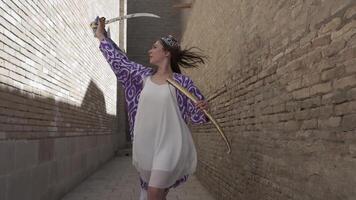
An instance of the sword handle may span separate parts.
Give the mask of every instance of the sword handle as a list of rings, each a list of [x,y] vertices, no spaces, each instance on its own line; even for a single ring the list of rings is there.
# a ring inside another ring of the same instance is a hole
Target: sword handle
[[[95,34],[98,26],[99,18],[98,16],[97,16],[94,21],[90,23],[90,28],[91,26],[94,36]],[[107,38],[107,33],[105,30],[105,33],[104,33]],[[106,20],[105,23],[106,25],[107,23],[106,22],[109,20]]]
[[[113,18],[105,21],[105,24],[109,24],[114,22],[119,21],[123,19],[123,17],[115,17],[117,18]],[[93,29],[96,29],[98,25],[98,22],[99,18],[97,17],[94,21],[90,23],[90,27]]]

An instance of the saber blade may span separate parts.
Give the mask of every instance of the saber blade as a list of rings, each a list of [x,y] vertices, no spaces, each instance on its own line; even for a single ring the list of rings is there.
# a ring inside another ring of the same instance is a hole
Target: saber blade
[[[131,18],[142,17],[161,18],[160,17],[160,16],[150,13],[132,13],[134,14],[130,14],[114,18],[110,19],[105,21],[105,24],[109,24],[114,22],[123,20]],[[97,28],[97,21],[90,23],[91,28]]]
[[[141,17],[145,17],[160,18],[160,16],[154,14],[148,13],[133,13],[135,14],[130,14],[118,17],[108,20],[106,20],[105,24],[108,24],[113,22],[122,20],[132,18]]]

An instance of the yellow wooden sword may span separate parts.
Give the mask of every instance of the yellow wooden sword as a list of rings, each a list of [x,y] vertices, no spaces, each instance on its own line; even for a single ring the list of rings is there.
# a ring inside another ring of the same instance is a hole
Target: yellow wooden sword
[[[203,109],[204,114],[206,115],[215,126],[218,131],[222,137],[225,142],[225,143],[227,147],[227,153],[230,154],[231,152],[231,147],[229,142],[227,138],[221,128],[217,122],[207,111],[208,110]],[[183,87],[178,83],[172,79],[168,77],[167,82],[173,86],[185,95],[191,100],[195,103],[197,103],[198,99],[185,88]]]

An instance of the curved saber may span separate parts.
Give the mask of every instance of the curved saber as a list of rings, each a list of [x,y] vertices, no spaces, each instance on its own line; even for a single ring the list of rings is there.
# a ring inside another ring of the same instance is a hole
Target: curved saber
[[[114,22],[119,21],[126,19],[140,17],[145,17],[160,18],[160,16],[150,13],[132,13],[134,14],[130,14],[114,18],[110,19],[105,21],[105,24],[109,24]],[[97,26],[97,22],[93,22],[90,24],[91,28],[96,28]]]
[[[231,153],[231,149],[230,144],[227,138],[223,132],[221,128],[214,118],[204,109],[203,110],[203,111],[207,117],[211,120],[222,137],[225,142],[226,145],[228,149],[227,153],[229,154]],[[176,88],[180,91],[195,103],[199,100],[198,99],[183,87],[180,85],[175,81],[168,77],[167,82]]]
[[[135,14],[130,14],[114,18],[105,21],[105,24],[108,24],[113,22],[122,20],[130,18],[143,17],[149,17],[156,18],[160,18],[160,16],[154,14],[148,13],[133,13]]]

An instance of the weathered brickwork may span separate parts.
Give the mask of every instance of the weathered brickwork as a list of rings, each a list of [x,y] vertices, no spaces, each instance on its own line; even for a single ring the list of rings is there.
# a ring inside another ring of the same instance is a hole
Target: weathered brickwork
[[[37,200],[42,200],[58,199],[91,173],[100,165],[111,158],[125,137],[119,137],[116,100],[117,84],[115,76],[99,50],[99,43],[93,36],[89,23],[98,15],[111,18],[119,15],[119,2],[112,0],[103,2],[99,1],[62,1],[0,0],[0,158],[0,200],[16,200],[20,199]],[[119,29],[118,24],[109,25],[111,38],[119,39]]]
[[[356,175],[355,171],[356,159],[356,2],[352,0],[327,1],[313,0],[273,0],[231,1],[195,0],[183,39],[185,45],[199,46],[209,57],[209,63],[197,69],[185,70],[209,99],[211,111],[221,125],[232,144],[232,155],[226,155],[224,143],[212,125],[194,127],[194,138],[198,149],[199,161],[197,174],[200,180],[220,200],[256,200],[269,199],[322,200],[355,199]]]

